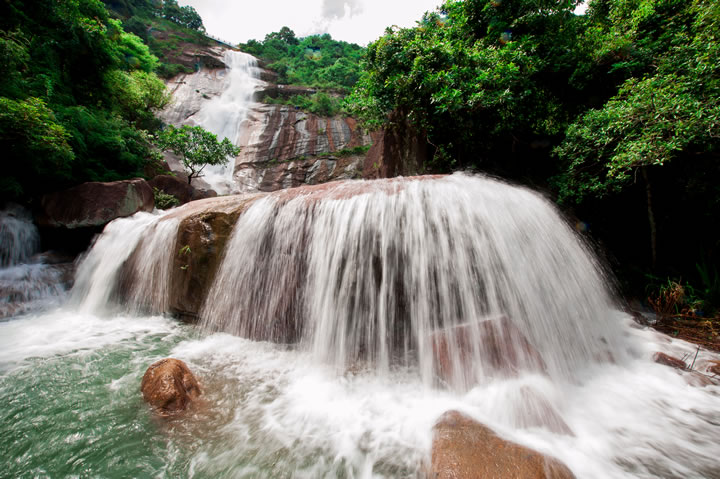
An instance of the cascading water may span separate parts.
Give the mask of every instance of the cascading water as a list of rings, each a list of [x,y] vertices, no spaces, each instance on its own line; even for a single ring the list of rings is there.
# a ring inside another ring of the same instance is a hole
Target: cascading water
[[[363,360],[386,372],[394,362],[417,363],[426,382],[433,379],[433,333],[444,334],[445,349],[454,368],[452,382],[464,389],[499,373],[494,367],[460,368],[460,363],[483,364],[492,354],[522,356],[519,366],[532,364],[525,337],[539,351],[550,375],[567,378],[612,351],[618,360],[625,354],[621,331],[611,311],[611,303],[606,283],[589,253],[545,199],[525,189],[513,188],[494,180],[455,175],[449,178],[368,183],[342,183],[323,190],[320,197],[273,195],[255,203],[239,220],[202,315],[204,327],[253,338],[281,341],[300,337],[317,358],[345,368]],[[483,322],[513,324],[497,331],[506,350],[492,353]],[[513,336],[515,326],[523,333]]]
[[[16,265],[22,263],[27,263],[31,256],[39,251],[40,245],[40,236],[36,226],[33,224],[31,214],[16,204],[15,206],[10,206],[0,212],[0,268]]]
[[[3,472],[10,477],[28,476],[386,478],[419,476],[430,448],[432,423],[450,408],[469,414],[504,437],[560,459],[580,478],[720,477],[717,461],[720,428],[716,421],[719,386],[690,387],[688,375],[649,360],[659,348],[679,356],[696,353],[692,345],[632,327],[630,317],[613,310],[605,279],[588,251],[541,196],[488,179],[455,175],[448,177],[348,183],[298,189],[260,197],[239,217],[202,314],[204,335],[185,324],[158,316],[142,316],[166,309],[170,264],[178,255],[177,231],[187,205],[166,216],[143,213],[110,223],[80,264],[71,301],[59,310],[0,321],[0,444],[5,458]],[[167,355],[185,360],[203,383],[204,401],[173,421],[156,421],[141,401],[138,387],[146,366]],[[433,379],[438,332],[450,362],[472,365],[448,377],[449,387]],[[515,357],[510,369],[494,373],[496,353]],[[701,350],[696,365],[717,357]],[[256,341],[213,330],[282,342]],[[513,325],[489,330],[487,324]]]
[[[33,258],[40,250],[41,241],[38,230],[32,221],[32,216],[28,211],[18,205],[11,205],[0,212],[0,318],[57,304],[56,300],[64,294],[71,275],[71,265],[52,265],[44,264],[42,258]]]
[[[184,121],[189,124],[199,125],[217,135],[219,139],[227,138],[235,145],[239,145],[239,141],[251,107],[253,103],[253,96],[258,86],[262,83],[259,78],[259,71],[256,58],[246,53],[228,50],[224,54],[224,61],[227,66],[225,71],[220,94],[202,103],[198,111]],[[203,179],[220,194],[225,194],[237,191],[237,186],[233,178],[234,164],[232,158],[227,165],[207,166],[203,171]],[[185,93],[176,92],[175,96],[177,104],[181,106],[186,102],[183,95],[198,95],[194,90],[187,88]],[[171,111],[168,115],[171,119],[176,119]]]

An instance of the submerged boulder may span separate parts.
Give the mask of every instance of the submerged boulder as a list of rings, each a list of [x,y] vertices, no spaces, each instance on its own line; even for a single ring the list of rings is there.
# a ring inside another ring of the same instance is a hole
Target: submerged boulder
[[[521,479],[566,479],[575,477],[567,467],[556,459],[498,437],[492,430],[458,411],[449,411],[442,415],[433,428],[433,439],[429,477],[433,479],[467,479],[484,478],[503,479],[508,478]]]
[[[451,387],[462,390],[471,387],[477,379],[482,377],[507,376],[515,375],[519,370],[544,371],[546,366],[540,354],[510,319],[504,315],[480,321],[462,324],[436,331],[430,336],[437,377]]]
[[[184,362],[178,359],[168,358],[159,361],[151,365],[144,374],[141,384],[141,390],[144,400],[157,412],[162,415],[171,415],[181,412],[187,408],[190,403],[201,395],[199,383]]]
[[[682,360],[661,352],[656,352],[653,356],[653,360],[657,363],[665,365],[671,367],[683,370],[687,368],[686,363]]]
[[[104,183],[100,182],[88,182],[66,190],[45,195],[41,200],[41,211],[37,218],[37,222],[41,226],[71,229],[102,226],[117,218],[130,216],[140,211],[152,211],[154,207],[154,198],[152,189],[144,179],[134,179]]]

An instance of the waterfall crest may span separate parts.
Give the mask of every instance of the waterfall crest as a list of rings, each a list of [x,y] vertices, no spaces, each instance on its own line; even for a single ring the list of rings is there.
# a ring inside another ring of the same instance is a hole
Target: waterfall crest
[[[487,178],[455,175],[443,178],[386,180],[374,182],[351,182],[329,185],[311,194],[276,193],[257,202],[239,219],[201,315],[202,327],[257,339],[285,342],[299,341],[319,359],[344,368],[367,362],[379,369],[416,362],[427,382],[436,374],[433,364],[434,335],[444,330],[443,347],[450,363],[471,362],[487,365],[474,370],[454,367],[452,382],[462,387],[498,374],[486,358],[512,355],[515,369],[533,365],[534,347],[543,359],[535,362],[553,376],[572,379],[583,366],[623,350],[620,330],[611,312],[611,298],[599,267],[591,254],[548,201],[536,193]],[[487,351],[499,347],[507,350]]]

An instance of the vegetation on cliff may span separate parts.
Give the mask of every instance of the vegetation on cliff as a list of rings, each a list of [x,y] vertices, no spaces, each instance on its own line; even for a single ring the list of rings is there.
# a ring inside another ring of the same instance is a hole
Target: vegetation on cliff
[[[153,74],[157,61],[140,38],[124,31],[119,22],[110,18],[103,4],[97,0],[10,0],[0,4],[0,148],[3,152],[3,176],[0,182],[0,197],[19,199],[85,181],[109,181],[140,175],[151,153],[146,131],[160,125],[153,113],[165,105],[168,99],[163,82]]]
[[[268,33],[263,41],[251,40],[244,44],[239,44],[240,49],[264,60],[269,68],[278,73],[278,83],[308,86],[345,92],[354,86],[360,74],[360,61],[364,53],[364,48],[358,45],[332,39],[329,34],[313,35],[298,39],[289,27],[284,27],[278,32]]]
[[[720,4],[711,0],[591,0],[586,15],[573,14],[577,2],[549,0],[448,0],[435,12],[427,13],[414,28],[392,29],[368,47],[360,80],[347,102],[348,109],[371,126],[384,125],[391,110],[410,120],[436,149],[434,157],[424,168],[430,172],[472,167],[553,190],[562,203],[580,217],[611,254],[610,259],[633,285],[647,284],[646,271],[652,271],[655,277],[678,276],[709,289],[720,283],[711,265],[716,264],[720,245],[712,231],[720,210],[719,169],[720,125]]]
[[[145,0],[103,0],[111,15],[120,20],[124,29],[140,37],[150,50],[159,60],[156,70],[157,74],[164,78],[169,78],[180,73],[192,73],[195,69],[179,59],[188,45],[192,45],[202,48],[215,43],[206,36],[202,19],[192,6],[179,7],[176,0],[163,0],[159,1]]]

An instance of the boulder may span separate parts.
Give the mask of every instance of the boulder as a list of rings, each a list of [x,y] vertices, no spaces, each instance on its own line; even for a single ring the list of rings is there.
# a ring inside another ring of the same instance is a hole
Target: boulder
[[[506,377],[516,375],[519,370],[546,371],[546,366],[540,354],[507,316],[497,317],[475,322],[462,324],[436,331],[431,335],[430,342],[432,346],[436,373],[438,378],[452,388],[462,390],[472,387],[478,378],[502,376]]]
[[[166,219],[178,218],[180,222],[176,244],[178,249],[175,253],[171,270],[169,307],[171,312],[187,319],[195,319],[198,314],[222,260],[225,247],[239,215],[250,206],[257,196],[229,196],[199,200],[174,211]]]
[[[711,375],[716,376],[720,376],[720,361],[711,361],[706,370]]]
[[[82,184],[66,190],[45,195],[41,200],[41,211],[37,218],[37,222],[41,226],[72,229],[88,227],[100,227],[117,218],[130,216],[140,211],[152,211],[154,207],[154,198],[152,188],[144,179],[134,179],[106,183],[98,182],[91,182]]]
[[[184,362],[180,360],[170,358],[161,360],[151,365],[144,374],[141,384],[141,390],[144,400],[158,413],[165,416],[179,413],[186,409],[190,403],[198,398],[201,394],[199,383]]]
[[[498,437],[492,430],[458,411],[449,411],[442,415],[434,427],[429,478],[438,479],[467,479],[484,478],[503,479],[507,478],[520,479],[545,478],[564,479],[576,477],[567,467],[556,459]]]
[[[204,190],[196,188],[188,183],[186,177],[169,175],[158,175],[148,182],[150,186],[171,195],[175,196],[181,204],[200,199],[208,198],[218,196],[214,190]]]
[[[681,360],[661,352],[656,352],[653,356],[653,360],[657,363],[662,364],[667,366],[684,370],[688,367],[685,362]]]

